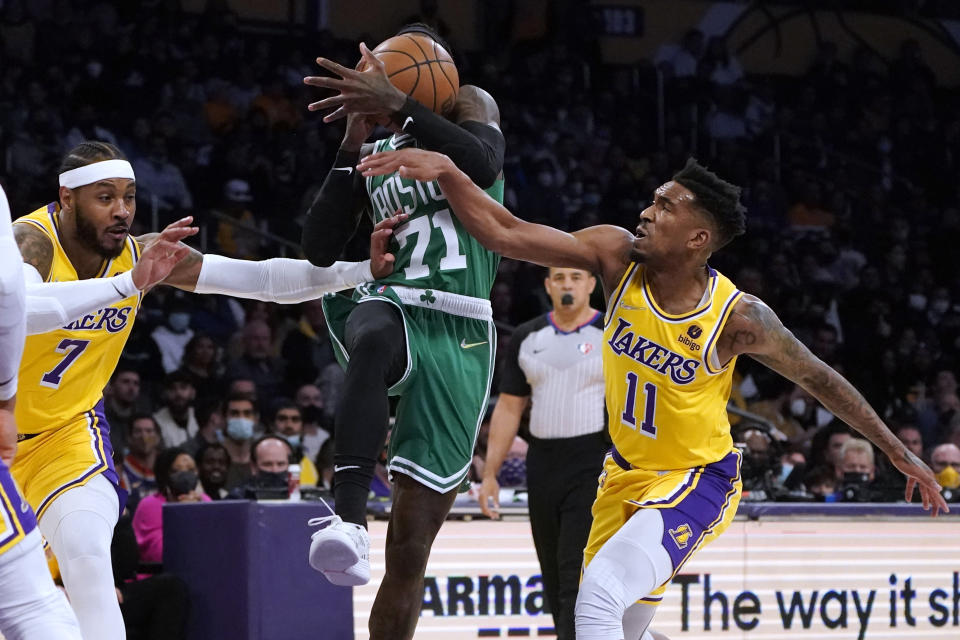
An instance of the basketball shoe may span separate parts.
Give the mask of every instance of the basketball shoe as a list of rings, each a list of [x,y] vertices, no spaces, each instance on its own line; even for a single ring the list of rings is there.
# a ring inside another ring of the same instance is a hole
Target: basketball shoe
[[[370,542],[367,530],[359,525],[343,521],[340,516],[334,514],[328,516],[313,518],[308,521],[308,526],[324,526],[312,534],[309,555],[309,562],[312,567],[323,574],[332,584],[340,586],[360,586],[368,583],[370,579],[369,550]]]

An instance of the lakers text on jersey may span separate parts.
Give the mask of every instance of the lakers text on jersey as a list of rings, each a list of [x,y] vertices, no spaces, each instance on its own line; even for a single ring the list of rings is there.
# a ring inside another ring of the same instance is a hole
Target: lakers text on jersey
[[[18,454],[10,470],[39,517],[52,499],[69,488],[83,484],[100,472],[116,485],[118,481],[112,462],[108,426],[102,412],[102,392],[114,370],[133,325],[143,294],[139,293],[74,321],[60,329],[27,337],[19,372],[19,387],[15,412],[19,434]],[[53,246],[53,258],[47,281],[66,282],[78,280],[78,276],[61,243],[57,205],[51,204],[13,222],[35,226],[49,237]],[[139,258],[140,250],[135,240],[129,236],[122,252],[114,259],[105,259],[97,277],[109,277],[131,270]]]
[[[721,364],[716,361],[717,338],[736,303],[742,295],[726,277],[710,268],[704,299],[696,309],[681,315],[668,314],[657,305],[646,282],[643,265],[634,264],[627,272],[611,300],[604,335],[603,361],[611,436],[618,453],[634,467],[656,471],[686,469],[719,461],[733,449],[726,409],[732,382],[734,360]]]
[[[31,434],[56,429],[95,407],[117,363],[132,327],[142,294],[138,294],[85,316],[58,330],[27,337],[19,373],[19,386],[16,415],[20,433]],[[51,204],[17,220],[13,224],[29,224],[39,228],[50,238],[54,248],[53,259],[47,281],[54,282],[77,281],[78,277],[60,242],[57,207]],[[128,238],[127,245],[119,256],[111,260],[105,260],[98,277],[108,277],[131,270],[139,257],[139,249],[132,238]]]
[[[699,306],[686,314],[669,314],[658,306],[646,282],[643,265],[631,264],[611,299],[604,332],[603,360],[610,431],[614,446],[606,459],[593,509],[593,522],[584,555],[585,565],[638,509],[658,509],[665,525],[661,543],[670,556],[675,574],[697,550],[721,534],[733,520],[741,496],[740,453],[734,449],[726,413],[734,362],[719,363],[716,353],[717,339],[741,294],[726,277],[709,268],[706,290]],[[658,604],[669,579],[641,601]]]

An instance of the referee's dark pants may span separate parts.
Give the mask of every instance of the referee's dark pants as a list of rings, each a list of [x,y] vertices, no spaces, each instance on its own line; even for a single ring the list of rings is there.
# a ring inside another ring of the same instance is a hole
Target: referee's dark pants
[[[604,431],[571,438],[549,439],[530,438],[526,461],[529,513],[535,546],[542,572],[546,600],[553,617],[558,638],[564,640],[575,640],[574,611],[584,550],[592,521],[591,509],[596,493],[604,456],[609,447]]]

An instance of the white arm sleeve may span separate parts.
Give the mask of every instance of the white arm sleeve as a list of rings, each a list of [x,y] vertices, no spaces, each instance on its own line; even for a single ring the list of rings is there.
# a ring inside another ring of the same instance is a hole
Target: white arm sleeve
[[[5,193],[0,187],[0,401],[7,401],[17,393],[17,375],[24,346],[25,332],[25,285],[22,274],[22,258],[13,235],[10,211]]]
[[[26,283],[26,331],[28,335],[43,333],[61,328],[75,320],[134,295],[138,292],[130,271],[110,278],[95,278],[77,281],[44,283],[41,276],[32,265],[23,264],[23,279]]]
[[[329,267],[315,267],[305,260],[278,258],[260,261],[239,260],[205,253],[194,292],[204,294],[220,294],[279,303],[298,303],[318,298],[324,294],[355,286],[373,280],[369,260],[357,263],[349,262],[336,262]]]

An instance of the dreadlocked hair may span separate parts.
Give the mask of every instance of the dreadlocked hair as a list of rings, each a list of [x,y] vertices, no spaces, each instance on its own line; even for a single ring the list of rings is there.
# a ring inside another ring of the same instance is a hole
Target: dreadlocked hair
[[[115,159],[126,160],[125,156],[114,144],[98,141],[85,141],[72,148],[63,158],[58,173],[63,173],[67,171],[98,162]]]
[[[409,33],[413,33],[425,35],[433,40],[449,53],[455,61],[456,57],[448,42],[443,38],[431,27],[425,23],[417,22],[405,25],[400,28],[396,34],[397,36]]]
[[[676,173],[672,179],[693,193],[696,206],[707,212],[715,222],[718,236],[714,249],[718,249],[726,245],[735,237],[743,234],[746,229],[745,208],[740,202],[741,188],[722,179],[702,165],[695,158],[690,157],[683,169]]]

